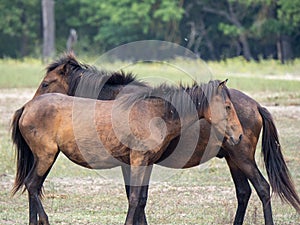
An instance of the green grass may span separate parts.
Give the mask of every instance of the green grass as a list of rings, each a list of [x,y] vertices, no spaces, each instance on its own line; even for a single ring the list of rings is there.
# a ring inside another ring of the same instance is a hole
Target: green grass
[[[300,59],[295,60],[293,63],[282,65],[277,61],[271,60],[267,60],[260,62],[247,62],[240,58],[236,58],[225,61],[217,62],[190,61],[180,60],[175,60],[168,63],[134,63],[136,64],[118,62],[113,64],[102,64],[93,59],[85,63],[93,64],[99,67],[114,70],[124,69],[126,71],[132,71],[140,78],[151,83],[157,84],[163,82],[181,82],[188,83],[194,80],[199,81],[207,81],[212,78],[217,79],[224,79],[229,78],[228,86],[250,92],[261,91],[274,91],[278,92],[285,91],[295,91],[299,90],[300,82]],[[43,65],[40,61],[32,59],[27,59],[20,61],[9,59],[2,59],[0,62],[0,88],[36,88],[40,82],[44,75],[46,65]],[[299,80],[286,80],[287,75],[297,78]],[[271,74],[273,79],[268,79]]]
[[[249,62],[242,58],[238,58],[228,59],[226,61],[214,62],[208,62],[209,67],[213,68],[215,74],[224,75],[237,75],[239,76],[244,74],[254,76],[271,75],[281,77],[283,77],[288,75],[292,75],[300,77],[300,59],[297,59],[292,62],[284,64],[281,64],[280,61],[271,59],[267,60],[263,60],[259,62],[253,61]]]
[[[248,92],[254,93],[257,92],[278,92],[276,93],[289,91],[292,92],[298,92],[299,90],[300,84],[300,80],[288,80],[272,79],[268,79],[261,77],[240,77],[232,76],[234,77],[226,76],[220,76],[217,78],[222,80],[227,78],[229,79],[228,84],[229,87],[234,88]]]
[[[40,61],[35,60],[31,59],[27,59],[23,61],[19,61],[10,59],[3,59],[1,60],[0,61],[0,88],[22,88],[26,87],[27,88],[29,87],[36,88],[40,82],[43,77],[44,73],[43,66]]]

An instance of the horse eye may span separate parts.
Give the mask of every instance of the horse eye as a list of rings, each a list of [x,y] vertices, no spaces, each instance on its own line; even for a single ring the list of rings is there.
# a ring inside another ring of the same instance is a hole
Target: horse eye
[[[44,82],[41,84],[42,88],[45,88],[49,86],[49,83],[45,82]]]
[[[231,106],[226,106],[226,110],[229,111],[231,110]]]

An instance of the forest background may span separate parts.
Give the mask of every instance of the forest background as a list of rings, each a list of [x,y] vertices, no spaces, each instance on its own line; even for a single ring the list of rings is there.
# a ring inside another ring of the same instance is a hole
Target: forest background
[[[50,46],[54,43],[48,54],[52,57],[66,51],[66,44],[71,29],[75,29],[77,41],[73,50],[79,55],[96,56],[122,44],[140,40],[161,40],[176,43],[189,49],[204,60],[223,60],[234,57],[241,56],[247,60],[278,59],[283,63],[300,56],[300,0],[220,0],[216,1],[204,0],[146,0],[142,1],[122,0],[107,0],[103,1],[81,0],[0,0],[0,58],[22,58],[27,57],[42,58],[44,53],[43,46]],[[46,18],[54,29],[50,33],[54,39],[46,40],[45,33],[45,24]]]

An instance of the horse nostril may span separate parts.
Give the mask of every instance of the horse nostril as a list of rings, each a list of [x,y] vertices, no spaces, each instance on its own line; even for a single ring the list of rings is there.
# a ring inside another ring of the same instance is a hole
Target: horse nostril
[[[231,141],[233,145],[235,145],[239,143],[241,142],[239,141],[241,141],[243,137],[242,133],[238,138],[239,139],[235,139],[232,135],[230,138],[230,142]]]
[[[243,137],[242,133],[239,137],[239,141],[241,141]]]

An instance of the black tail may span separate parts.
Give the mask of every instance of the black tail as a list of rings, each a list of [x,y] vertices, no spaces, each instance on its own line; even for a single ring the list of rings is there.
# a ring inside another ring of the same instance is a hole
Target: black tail
[[[34,161],[34,157],[31,151],[31,150],[24,139],[20,131],[19,126],[19,121],[22,114],[24,110],[24,106],[18,110],[14,113],[13,119],[11,125],[11,129],[12,133],[11,137],[14,145],[15,145],[16,153],[17,166],[16,175],[14,186],[12,192],[14,194],[21,189],[24,184],[24,182],[32,167],[33,167]]]
[[[259,112],[263,119],[262,149],[262,153],[264,158],[266,169],[273,192],[279,195],[280,198],[290,204],[300,213],[300,199],[295,189],[290,173],[288,169],[285,161],[283,157],[277,131],[274,122],[270,113],[266,108],[258,106]]]

